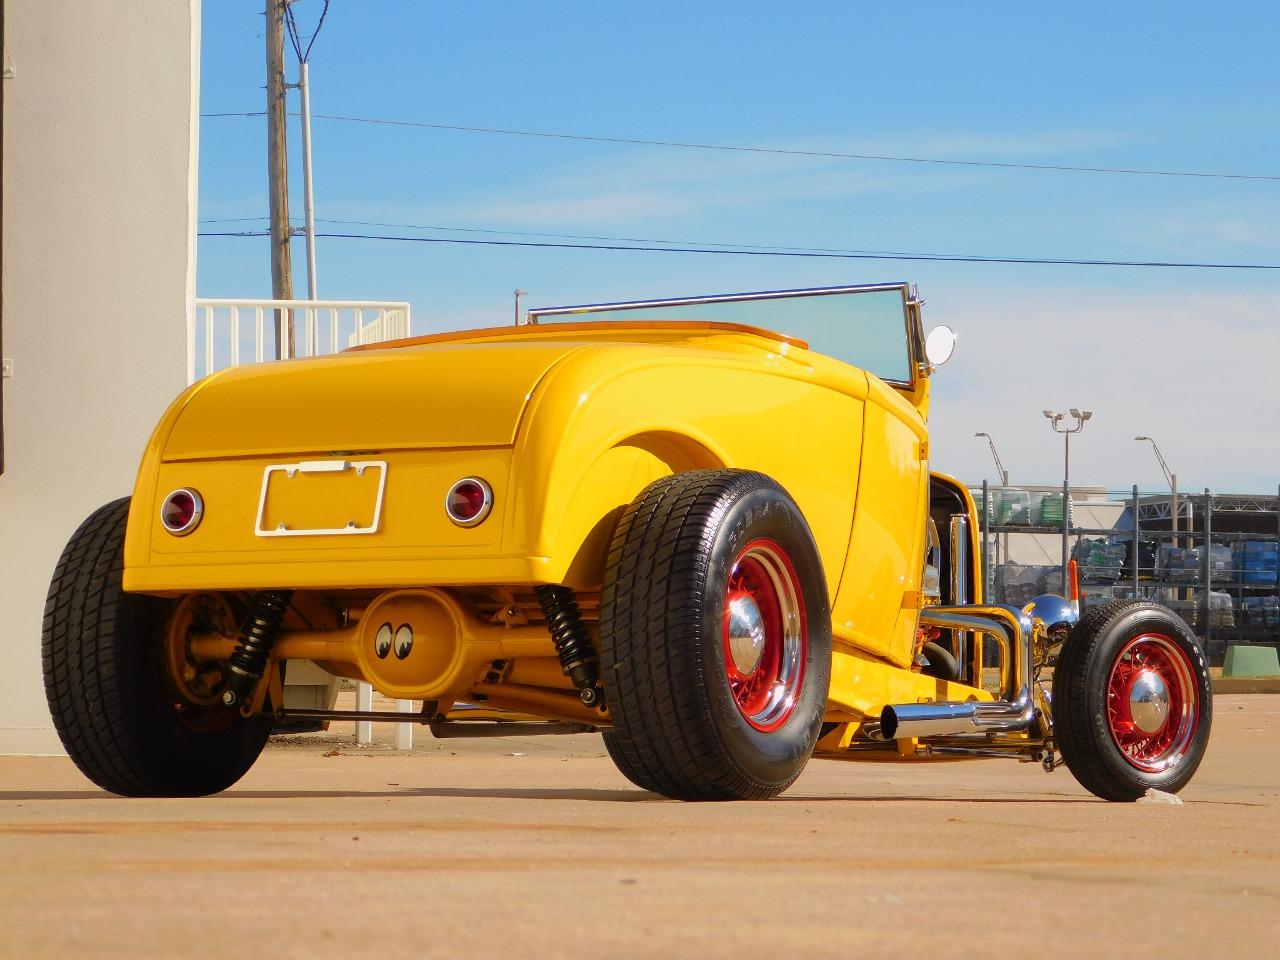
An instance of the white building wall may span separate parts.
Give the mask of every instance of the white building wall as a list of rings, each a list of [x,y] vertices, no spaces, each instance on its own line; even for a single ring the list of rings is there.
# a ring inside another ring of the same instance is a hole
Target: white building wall
[[[40,666],[41,617],[50,575],[66,539],[87,514],[105,502],[129,493],[149,431],[185,382],[185,321],[193,309],[198,111],[199,0],[5,0],[5,59],[15,74],[4,83],[3,162],[2,353],[13,365],[13,376],[3,381],[5,462],[0,482],[0,753],[61,752],[44,700]]]

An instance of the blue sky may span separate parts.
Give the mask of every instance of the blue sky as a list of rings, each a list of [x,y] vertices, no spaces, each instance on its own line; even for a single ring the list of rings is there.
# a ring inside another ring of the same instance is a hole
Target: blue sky
[[[635,3],[473,4],[335,0],[311,58],[313,112],[473,126],[899,156],[1280,175],[1280,76],[1273,51],[1280,15],[1273,4],[1110,3],[1040,4]],[[949,322],[961,335],[957,358],[935,378],[933,465],[974,481],[993,473],[977,429],[992,432],[1015,482],[1051,482],[1061,477],[1061,445],[1039,413],[1043,408],[1092,407],[1096,416],[1072,449],[1073,477],[1091,483],[1158,488],[1163,477],[1139,434],[1156,436],[1186,489],[1274,491],[1280,472],[1275,434],[1280,272],[1021,266],[542,250],[327,239],[318,245],[321,296],[410,300],[417,331],[506,323],[515,286],[531,291],[529,305],[903,279],[920,283],[928,323]],[[1280,263],[1280,182],[988,169],[576,142],[316,120],[313,128],[317,217],[473,229],[725,243],[994,255]],[[203,13],[202,111],[261,111],[264,77],[261,0],[206,0]],[[207,119],[201,129],[200,214],[203,219],[266,217],[265,122],[260,118]],[[199,295],[263,297],[271,292],[265,240],[204,238],[198,248]],[[295,9],[305,33],[319,14],[322,0],[299,0]],[[295,124],[292,213],[303,213]],[[373,228],[372,232],[467,238],[462,232]],[[305,291],[302,240],[295,241],[296,294]],[[248,223],[204,225],[203,230],[255,228]],[[321,231],[360,232],[363,228],[321,224]]]

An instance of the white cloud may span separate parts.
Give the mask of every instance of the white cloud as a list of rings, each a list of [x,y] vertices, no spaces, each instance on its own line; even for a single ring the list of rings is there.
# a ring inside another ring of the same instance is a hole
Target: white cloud
[[[1117,239],[1184,252],[1206,250],[1239,248],[1254,245],[1275,250],[1276,232],[1272,226],[1280,216],[1280,206],[1275,199],[1265,195],[1250,197],[1248,204],[1218,202],[1171,210],[1126,211],[1126,215],[1113,217],[1113,234]],[[1277,255],[1273,253],[1260,259],[1275,262]]]
[[[1041,409],[1092,408],[1095,417],[1072,442],[1072,477],[1080,482],[1126,487],[1133,482],[1156,490],[1164,483],[1149,446],[1133,441],[1139,433],[1156,437],[1185,491],[1209,486],[1222,491],[1273,492],[1280,479],[1280,446],[1275,441],[1280,402],[1280,381],[1275,372],[1280,345],[1280,295],[1247,293],[1145,296],[1101,291],[1053,292],[1030,297],[1001,295],[966,305],[932,310],[930,322],[948,322],[962,333],[957,358],[936,375],[932,423],[934,466],[973,480],[995,476],[986,442],[971,436],[979,430],[992,433],[1014,482],[1060,482],[1063,466],[1063,440],[1052,433]]]
[[[506,189],[477,201],[462,201],[433,208],[433,216],[452,222],[519,226],[566,227],[637,224],[695,219],[710,212],[761,207],[813,198],[841,198],[888,188],[890,181],[884,172],[873,173],[837,161],[769,155],[732,153],[674,154],[654,149],[592,164],[581,164],[563,172]],[[923,186],[918,176],[910,181],[915,187]]]
[[[970,168],[852,161],[847,159],[709,150],[700,151],[644,146],[616,147],[597,159],[576,161],[548,175],[540,168],[524,182],[511,182],[478,198],[431,205],[329,202],[328,210],[344,209],[349,216],[431,223],[484,224],[498,226],[560,228],[607,225],[611,229],[679,218],[690,220],[707,213],[760,208],[817,199],[834,201],[874,193],[905,198],[961,188],[979,173]],[[889,156],[915,156],[963,159],[1025,159],[1099,147],[1104,142],[1093,132],[1068,131],[988,136],[850,139],[843,142],[796,140],[759,144],[775,148]]]

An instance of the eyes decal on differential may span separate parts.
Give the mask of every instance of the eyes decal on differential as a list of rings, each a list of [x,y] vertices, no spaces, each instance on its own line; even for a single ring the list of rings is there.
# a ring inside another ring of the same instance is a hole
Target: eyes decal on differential
[[[395,631],[394,646],[395,654],[398,659],[403,660],[408,656],[412,649],[413,643],[413,632],[411,627],[407,624],[403,624]]]
[[[392,627],[389,622],[381,625],[375,636],[374,643],[374,651],[378,658],[385,659],[388,655],[391,649],[392,643]]]

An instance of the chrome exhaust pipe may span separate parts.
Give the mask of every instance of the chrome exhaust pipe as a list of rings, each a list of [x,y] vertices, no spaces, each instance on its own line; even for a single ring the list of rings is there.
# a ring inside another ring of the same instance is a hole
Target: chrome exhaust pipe
[[[969,559],[970,537],[968,515],[956,514],[951,517],[949,526],[950,556],[950,575],[949,580],[951,589],[950,606],[967,606],[971,604],[970,579],[973,573]],[[957,663],[963,666],[970,662],[970,633],[955,630],[953,649]]]
[[[1036,711],[1032,690],[1032,625],[1030,619],[1015,607],[1002,605],[931,607],[921,611],[920,624],[946,629],[970,631],[994,637],[1002,648],[1002,698],[996,701],[942,702],[885,706],[880,717],[880,729],[885,740],[1020,731],[1027,729],[1035,719]]]

